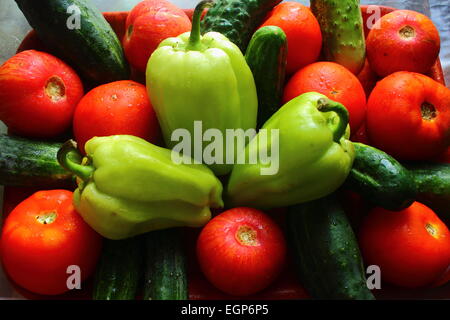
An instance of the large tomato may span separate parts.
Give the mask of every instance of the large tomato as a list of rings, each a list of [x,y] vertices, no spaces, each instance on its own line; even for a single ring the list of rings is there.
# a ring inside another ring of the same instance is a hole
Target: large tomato
[[[80,268],[81,280],[88,278],[94,271],[101,248],[101,237],[83,221],[72,205],[73,192],[63,190],[38,191],[23,201],[8,215],[3,228],[1,238],[1,257],[5,270],[12,280],[22,287],[34,293],[50,295],[60,294],[68,291],[67,281],[69,276],[68,267],[74,265]]]
[[[229,294],[241,296],[253,294],[267,287],[278,275],[285,261],[286,247],[283,235],[278,225],[262,212],[255,209],[241,207],[229,210],[222,213],[211,220],[203,229],[197,241],[197,256],[202,270],[208,280],[219,289]]]
[[[373,208],[364,220],[359,233],[360,246],[366,265],[379,265],[381,272],[381,278],[385,281],[399,286],[413,288],[427,286],[440,279],[450,264],[450,233],[447,227],[436,215],[431,209],[418,202],[414,202],[410,207],[399,212],[395,212],[379,208]]]
[[[102,85],[93,89],[84,96],[76,107],[73,123],[74,134],[80,151],[84,152],[84,144],[94,136],[105,136],[121,134],[126,134],[140,137],[154,143],[158,142],[160,129],[155,113],[149,100],[145,86],[136,82],[128,80],[123,80]]]
[[[70,128],[75,107],[83,95],[83,87],[80,79],[72,68],[59,59],[47,53],[33,50],[28,50],[19,53],[8,60],[0,67],[0,118],[8,127],[11,133],[24,136],[45,138],[57,136]]]
[[[422,74],[410,72],[396,72],[379,81],[369,97],[367,105],[366,127],[369,140],[378,148],[401,160],[427,160],[435,157],[443,152],[450,144],[450,90],[436,81]]]

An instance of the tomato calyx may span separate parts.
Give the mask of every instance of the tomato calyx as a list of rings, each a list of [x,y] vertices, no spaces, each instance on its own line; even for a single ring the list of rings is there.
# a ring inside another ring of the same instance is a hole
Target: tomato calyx
[[[240,225],[235,234],[235,237],[238,242],[243,245],[248,246],[255,246],[259,245],[259,242],[257,238],[257,231],[253,228],[247,225]]]
[[[399,30],[399,34],[402,39],[409,40],[413,39],[415,36],[415,32],[414,28],[408,25],[406,25]]]
[[[430,103],[425,101],[425,102],[422,103],[421,108],[421,115],[424,120],[430,121],[437,117],[437,111],[434,106]]]
[[[66,93],[66,89],[63,81],[60,77],[56,76],[51,76],[48,80],[45,87],[45,92],[48,97],[54,102],[58,101],[64,98]]]
[[[133,32],[134,26],[132,24],[128,27],[127,32],[127,38],[129,39],[131,36]]]
[[[53,223],[56,220],[57,216],[57,212],[52,210],[50,211],[46,211],[40,212],[40,214],[36,216],[36,219],[39,223],[44,224],[44,225]]]
[[[436,238],[438,238],[438,234],[436,233],[438,233],[436,229],[432,224],[428,223],[426,223],[425,226],[426,231],[433,237]]]

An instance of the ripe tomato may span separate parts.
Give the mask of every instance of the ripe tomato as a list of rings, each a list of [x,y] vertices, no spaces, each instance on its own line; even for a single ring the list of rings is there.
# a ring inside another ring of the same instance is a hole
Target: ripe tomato
[[[81,272],[81,280],[88,278],[94,271],[101,248],[101,237],[85,223],[75,210],[72,204],[72,192],[64,190],[38,191],[23,201],[8,215],[3,228],[1,238],[1,257],[6,272],[18,285],[32,292],[41,294],[52,295],[60,294],[69,290],[66,283],[69,276],[67,272],[68,266],[75,265],[79,267]]]
[[[383,77],[398,71],[409,71],[421,73],[427,73],[435,62],[438,56],[440,48],[440,39],[438,31],[431,20],[424,15],[414,11],[406,10],[396,10],[381,17],[369,32],[366,43],[367,47],[367,56],[373,70],[379,75]]]
[[[137,4],[131,11],[126,20],[126,33],[122,41],[125,54],[131,65],[141,72],[145,72],[146,67],[149,57],[158,46],[161,41],[170,37],[174,37],[191,30],[191,21],[184,11],[173,4],[165,0],[145,0]]]
[[[286,34],[288,45],[287,62],[286,71],[288,75],[311,63],[315,62],[319,57],[322,45],[322,36],[320,26],[317,20],[308,7],[296,2],[288,1],[276,6],[269,14],[267,18],[261,27],[270,25],[280,27]]]
[[[366,107],[366,96],[363,88],[356,76],[343,66],[332,62],[317,62],[304,67],[293,75],[285,87],[284,92],[283,101],[286,102],[304,93],[313,91],[321,93],[333,100],[341,103],[348,109],[350,116],[350,125],[352,133],[357,131],[364,119]]]
[[[121,134],[127,134],[140,137],[154,143],[158,142],[160,129],[158,122],[154,111],[149,100],[145,86],[136,82],[127,80],[123,80],[102,85],[93,89],[84,96],[76,107],[73,123],[74,135],[79,147],[80,151],[84,152],[84,144],[94,136],[105,136]]]
[[[410,207],[398,212],[389,211],[381,208],[373,208],[364,220],[359,233],[360,246],[366,265],[379,265],[381,272],[381,278],[385,281],[399,286],[413,288],[427,286],[438,280],[443,275],[450,263],[450,233],[447,227],[430,208],[418,202],[414,202]]]
[[[450,89],[428,77],[421,74],[409,72],[397,72],[379,81],[369,97],[367,107],[366,128],[369,139],[374,146],[401,160],[428,160],[443,152],[450,144]]]
[[[200,266],[207,279],[216,287],[228,294],[242,296],[253,294],[265,288],[276,279],[285,261],[286,251],[286,244],[281,230],[267,215],[255,209],[241,207],[226,211],[213,218],[203,229],[197,241],[197,254]]]
[[[0,68],[0,118],[8,127],[11,133],[23,136],[45,138],[57,136],[70,128],[75,107],[83,95],[83,87],[80,79],[72,68],[59,59],[47,53],[28,49],[17,54],[5,62]]]

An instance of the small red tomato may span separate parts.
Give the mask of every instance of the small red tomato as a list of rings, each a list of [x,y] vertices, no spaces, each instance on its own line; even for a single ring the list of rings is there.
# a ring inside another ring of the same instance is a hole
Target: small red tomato
[[[183,33],[191,30],[191,21],[184,11],[168,1],[164,0],[146,0],[138,3],[131,11],[126,20],[126,33],[122,41],[126,57],[132,66],[141,72],[145,72],[148,60],[150,56],[162,40],[171,37],[175,37]]]
[[[83,95],[83,89],[82,82],[72,68],[59,59],[47,53],[33,50],[27,50],[17,54],[5,62],[0,68],[0,118],[8,127],[11,133],[23,136],[41,138],[55,137],[70,128],[75,107]]]
[[[409,10],[396,10],[381,17],[372,28],[368,35],[366,42],[368,59],[373,70],[379,75],[383,77],[398,71],[409,71],[421,73],[428,72],[437,59],[440,48],[440,39],[438,31],[431,20],[426,16],[417,12]]]
[[[369,97],[367,105],[366,126],[368,137],[374,146],[401,160],[429,160],[441,153],[450,145],[450,89],[422,74],[402,71],[394,73],[379,81]]]
[[[395,212],[375,207],[364,220],[360,229],[359,238],[361,250],[367,265],[379,265],[381,272],[381,278],[385,281],[399,286],[413,288],[428,286],[442,277],[450,263],[450,233],[447,227],[430,208],[418,202],[414,202],[410,207],[401,211]]]
[[[73,193],[65,190],[38,191],[23,201],[8,215],[3,228],[1,238],[1,257],[5,270],[12,280],[22,287],[34,293],[49,295],[55,295],[63,293],[69,290],[67,285],[68,277],[68,267],[73,265],[79,267],[81,280],[85,280],[93,273],[100,253],[102,237],[87,225],[75,210],[72,204]]]
[[[106,136],[122,134],[133,135],[147,140],[154,143],[158,141],[160,130],[158,120],[149,100],[145,86],[136,82],[128,80],[123,80],[102,85],[93,89],[84,96],[76,107],[73,124],[74,135],[79,147],[80,151],[84,152],[84,144],[94,136]]]
[[[265,288],[276,279],[285,261],[286,251],[285,239],[279,227],[264,213],[255,209],[242,207],[232,209],[224,212],[212,219],[203,229],[197,241],[197,254],[200,266],[207,279],[215,286],[224,292],[232,295],[243,296],[255,293]]]

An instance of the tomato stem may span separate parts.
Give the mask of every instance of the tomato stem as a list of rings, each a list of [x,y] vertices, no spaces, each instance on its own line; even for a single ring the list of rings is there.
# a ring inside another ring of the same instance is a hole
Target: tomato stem
[[[245,225],[241,226],[240,226],[236,232],[235,236],[238,242],[242,244],[242,245],[251,246],[257,246],[259,243],[257,239],[257,231],[250,227]]]
[[[44,224],[49,224],[53,223],[56,219],[57,217],[57,213],[54,211],[48,211],[50,212],[46,212],[39,214],[41,215],[36,216],[36,220],[40,223],[46,225]]]

